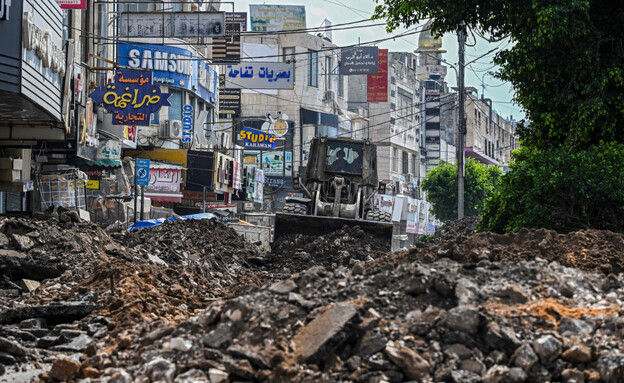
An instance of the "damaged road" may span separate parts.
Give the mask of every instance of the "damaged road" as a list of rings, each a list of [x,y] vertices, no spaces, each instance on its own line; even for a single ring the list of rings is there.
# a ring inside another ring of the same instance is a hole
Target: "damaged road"
[[[583,231],[564,235],[544,230],[533,230],[500,236],[488,233],[473,234],[469,222],[457,225],[433,243],[402,253],[388,254],[387,244],[370,243],[361,228],[346,228],[318,238],[286,238],[270,255],[251,245],[226,226],[216,221],[183,221],[135,232],[109,235],[91,225],[73,223],[72,227],[54,218],[48,221],[30,221],[18,236],[35,230],[41,233],[30,250],[20,250],[18,241],[9,241],[4,250],[21,251],[34,259],[60,258],[43,264],[64,266],[62,275],[37,281],[42,284],[30,292],[7,270],[3,292],[19,289],[16,296],[0,298],[0,351],[1,379],[18,380],[117,382],[154,381],[191,382],[325,382],[340,381],[363,382],[618,382],[624,380],[623,317],[624,276],[622,270],[624,239],[621,234],[599,231]],[[83,237],[82,254],[74,253],[66,244]],[[0,230],[9,238],[19,225],[10,220]],[[48,232],[58,233],[65,241],[45,241]]]

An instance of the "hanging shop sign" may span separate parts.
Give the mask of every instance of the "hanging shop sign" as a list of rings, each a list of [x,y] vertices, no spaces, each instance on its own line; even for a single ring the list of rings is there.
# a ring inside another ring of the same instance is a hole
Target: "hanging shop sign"
[[[276,146],[276,139],[275,135],[258,130],[247,127],[243,127],[239,133],[239,140],[242,141],[244,148],[249,149],[274,149]]]
[[[241,57],[241,33],[247,30],[247,12],[225,12],[225,35],[222,37],[216,37],[212,39],[212,58],[213,62],[239,62]]]
[[[227,65],[225,73],[226,81],[226,88],[235,89],[293,89],[293,82],[291,76],[294,72],[294,63],[264,62],[248,62],[237,65]]]
[[[377,74],[371,74],[367,75],[367,102],[388,102],[388,49],[380,49],[378,52],[378,69]]]
[[[96,159],[116,160],[120,160],[121,156],[121,142],[117,140],[101,140],[98,149]]]
[[[151,71],[145,71],[122,69],[115,70],[115,82],[107,85],[105,88],[99,88],[90,95],[94,102],[102,103],[107,110],[113,113],[112,122],[117,125],[149,125],[151,113],[155,113],[159,111],[162,106],[171,106],[168,100],[170,93],[162,93],[160,87],[152,85],[152,75]]]
[[[341,49],[341,59],[339,67],[339,73],[343,75],[378,74],[378,47],[346,47]]]
[[[128,67],[153,71],[153,83],[186,90],[194,94],[206,102],[215,105],[217,100],[217,85],[218,77],[216,71],[190,50],[177,47],[172,47],[164,45],[134,44],[126,44],[120,43],[118,47],[118,60],[120,64]]]
[[[250,9],[250,13],[251,31],[273,32],[288,30],[306,29],[306,17],[305,6],[279,5],[249,5]]]
[[[122,13],[120,17],[118,34],[122,37],[156,37],[161,38],[174,37],[178,38],[191,37],[206,37],[223,36],[225,32],[225,12],[219,12],[133,12],[131,13]]]
[[[85,10],[87,7],[87,0],[55,0],[58,5],[59,5],[61,9],[78,9]]]
[[[160,192],[179,193],[182,181],[181,174],[181,168],[170,168],[162,167],[154,168],[150,167],[149,176],[149,182],[145,190],[152,192]]]
[[[184,105],[183,109],[182,130],[182,135],[181,142],[186,143],[192,143],[193,133],[194,129],[193,112],[194,109],[192,105]]]

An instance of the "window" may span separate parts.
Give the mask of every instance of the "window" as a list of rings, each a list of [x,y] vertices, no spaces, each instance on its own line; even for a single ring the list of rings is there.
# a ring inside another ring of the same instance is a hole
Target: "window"
[[[168,100],[171,105],[169,108],[168,116],[169,120],[182,120],[183,92],[169,88],[169,92],[171,95]]]
[[[413,113],[413,98],[412,94],[398,87],[398,116],[401,118],[405,118],[411,121]]]
[[[338,95],[339,97],[343,97],[344,95],[344,77],[340,72],[340,65],[339,63],[337,68],[338,72]]]
[[[327,148],[327,153],[325,171],[330,172],[357,174],[361,173],[362,165],[362,145],[354,143],[333,142],[329,142]]]
[[[332,57],[330,56],[326,56],[325,59],[325,89],[327,90],[331,90],[332,88]]]
[[[411,157],[411,174],[416,175],[418,174],[417,167],[417,158],[415,154],[412,154]]]
[[[396,79],[393,75],[391,78],[391,84],[394,84],[392,85],[396,84]]]
[[[402,174],[408,174],[409,172],[409,154],[406,152],[402,152]]]
[[[393,172],[397,172],[398,166],[398,155],[399,157],[398,150],[395,148],[393,148],[392,151],[393,155],[392,160],[392,170]]]
[[[318,87],[318,52],[314,51],[308,51],[308,86]]]
[[[283,62],[288,63],[295,62],[295,48],[293,47],[284,47],[282,50],[282,58]]]

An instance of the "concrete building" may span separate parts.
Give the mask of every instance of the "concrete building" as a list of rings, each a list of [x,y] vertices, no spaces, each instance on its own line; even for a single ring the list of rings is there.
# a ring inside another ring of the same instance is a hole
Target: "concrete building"
[[[349,76],[349,109],[368,116],[369,125],[366,131],[368,137],[377,144],[378,170],[378,176],[380,180],[393,183],[394,192],[398,192],[397,185],[401,192],[409,193],[416,192],[418,188],[418,179],[422,176],[420,156],[420,127],[422,123],[421,92],[421,84],[417,77],[417,57],[413,53],[403,52],[390,52],[388,63],[388,102],[367,102],[367,76]]]
[[[242,40],[243,57],[248,61],[291,63],[293,67],[293,89],[277,89],[273,90],[241,89],[241,116],[234,122],[236,126],[244,125],[259,129],[267,120],[267,115],[271,113],[271,119],[287,115],[288,131],[279,141],[278,147],[274,150],[244,150],[244,165],[261,167],[265,173],[265,206],[274,209],[279,208],[288,192],[292,187],[292,177],[301,167],[306,165],[310,142],[314,136],[347,137],[362,138],[367,121],[361,115],[348,111],[347,104],[348,84],[351,76],[340,76],[339,69],[340,56],[338,47],[325,36],[305,33],[293,33],[259,37],[244,36]],[[221,120],[219,125],[226,126],[233,121]]]

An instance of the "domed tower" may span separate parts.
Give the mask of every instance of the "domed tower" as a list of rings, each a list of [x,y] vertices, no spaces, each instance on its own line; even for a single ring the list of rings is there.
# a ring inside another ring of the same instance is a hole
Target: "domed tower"
[[[431,74],[438,74],[443,79],[446,74],[446,66],[441,64],[442,54],[446,52],[446,50],[442,49],[442,38],[434,35],[431,30],[432,24],[432,20],[429,20],[425,25],[419,35],[418,48],[415,52],[419,54],[419,70],[418,77],[423,80],[429,78]]]

